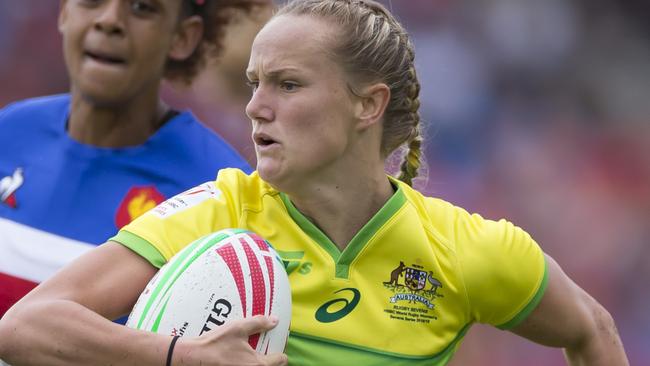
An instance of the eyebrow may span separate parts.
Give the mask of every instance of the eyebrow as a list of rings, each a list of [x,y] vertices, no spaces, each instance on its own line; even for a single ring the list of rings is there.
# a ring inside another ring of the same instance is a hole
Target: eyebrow
[[[296,67],[289,66],[287,67],[283,67],[264,72],[263,73],[266,77],[272,79],[277,78],[283,74],[289,72],[294,72],[300,70]],[[254,71],[247,69],[246,71],[246,75],[249,79],[252,76],[254,76],[258,74]]]

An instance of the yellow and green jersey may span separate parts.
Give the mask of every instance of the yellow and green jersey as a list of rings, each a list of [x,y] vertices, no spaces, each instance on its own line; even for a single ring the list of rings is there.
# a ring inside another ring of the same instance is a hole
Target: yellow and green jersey
[[[515,326],[531,312],[543,295],[546,283],[546,268],[543,252],[527,233],[505,220],[491,221],[435,198],[425,197],[404,183],[391,179],[396,189],[395,194],[356,235],[343,252],[316,226],[295,208],[288,197],[262,181],[256,173],[247,176],[238,169],[221,170],[216,181],[204,184],[168,200],[125,227],[112,239],[132,249],[159,267],[189,243],[207,234],[226,228],[242,228],[258,233],[272,244],[285,262],[291,285],[293,305],[290,336],[286,350],[290,363],[296,365],[319,365],[338,364],[361,365],[445,365],[473,322],[487,323],[505,329]]]

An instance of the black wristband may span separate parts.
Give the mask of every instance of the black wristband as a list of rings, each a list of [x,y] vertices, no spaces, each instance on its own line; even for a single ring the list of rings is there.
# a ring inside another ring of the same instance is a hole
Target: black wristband
[[[180,336],[173,336],[168,351],[167,357],[166,366],[171,366],[172,360],[173,351],[176,343]]]

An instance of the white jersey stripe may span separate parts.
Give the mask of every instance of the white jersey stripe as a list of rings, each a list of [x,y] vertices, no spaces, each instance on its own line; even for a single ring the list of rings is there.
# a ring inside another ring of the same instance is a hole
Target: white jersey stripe
[[[41,282],[50,277],[61,268],[78,257],[97,246],[91,244],[60,236],[17,223],[0,217],[0,272],[35,282]]]

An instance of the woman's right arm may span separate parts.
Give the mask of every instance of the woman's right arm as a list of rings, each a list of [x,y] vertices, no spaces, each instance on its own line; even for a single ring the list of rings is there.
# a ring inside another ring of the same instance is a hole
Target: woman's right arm
[[[157,269],[131,250],[117,243],[109,242],[82,256],[41,284],[12,307],[0,321],[0,358],[11,364],[65,365],[110,364],[164,364],[169,337],[132,330],[108,320],[128,313],[142,291]]]
[[[12,307],[0,321],[0,359],[13,365],[86,365],[90,364],[137,365],[165,365],[171,337],[127,328],[109,320],[129,313],[140,294],[157,269],[139,255],[118,243],[108,242],[82,256],[36,288]],[[259,356],[251,348],[246,346],[249,332],[255,333],[271,328],[275,325],[267,318],[258,317],[232,323],[227,327],[207,333],[200,337],[180,340],[177,346],[179,353],[174,359],[184,353],[183,364],[199,364],[191,355],[201,355],[203,365],[218,364],[218,360],[234,356],[244,359],[249,358],[265,365],[280,365],[286,363],[286,355]],[[225,349],[227,345],[232,350],[233,344],[239,345],[240,354],[234,355]]]

